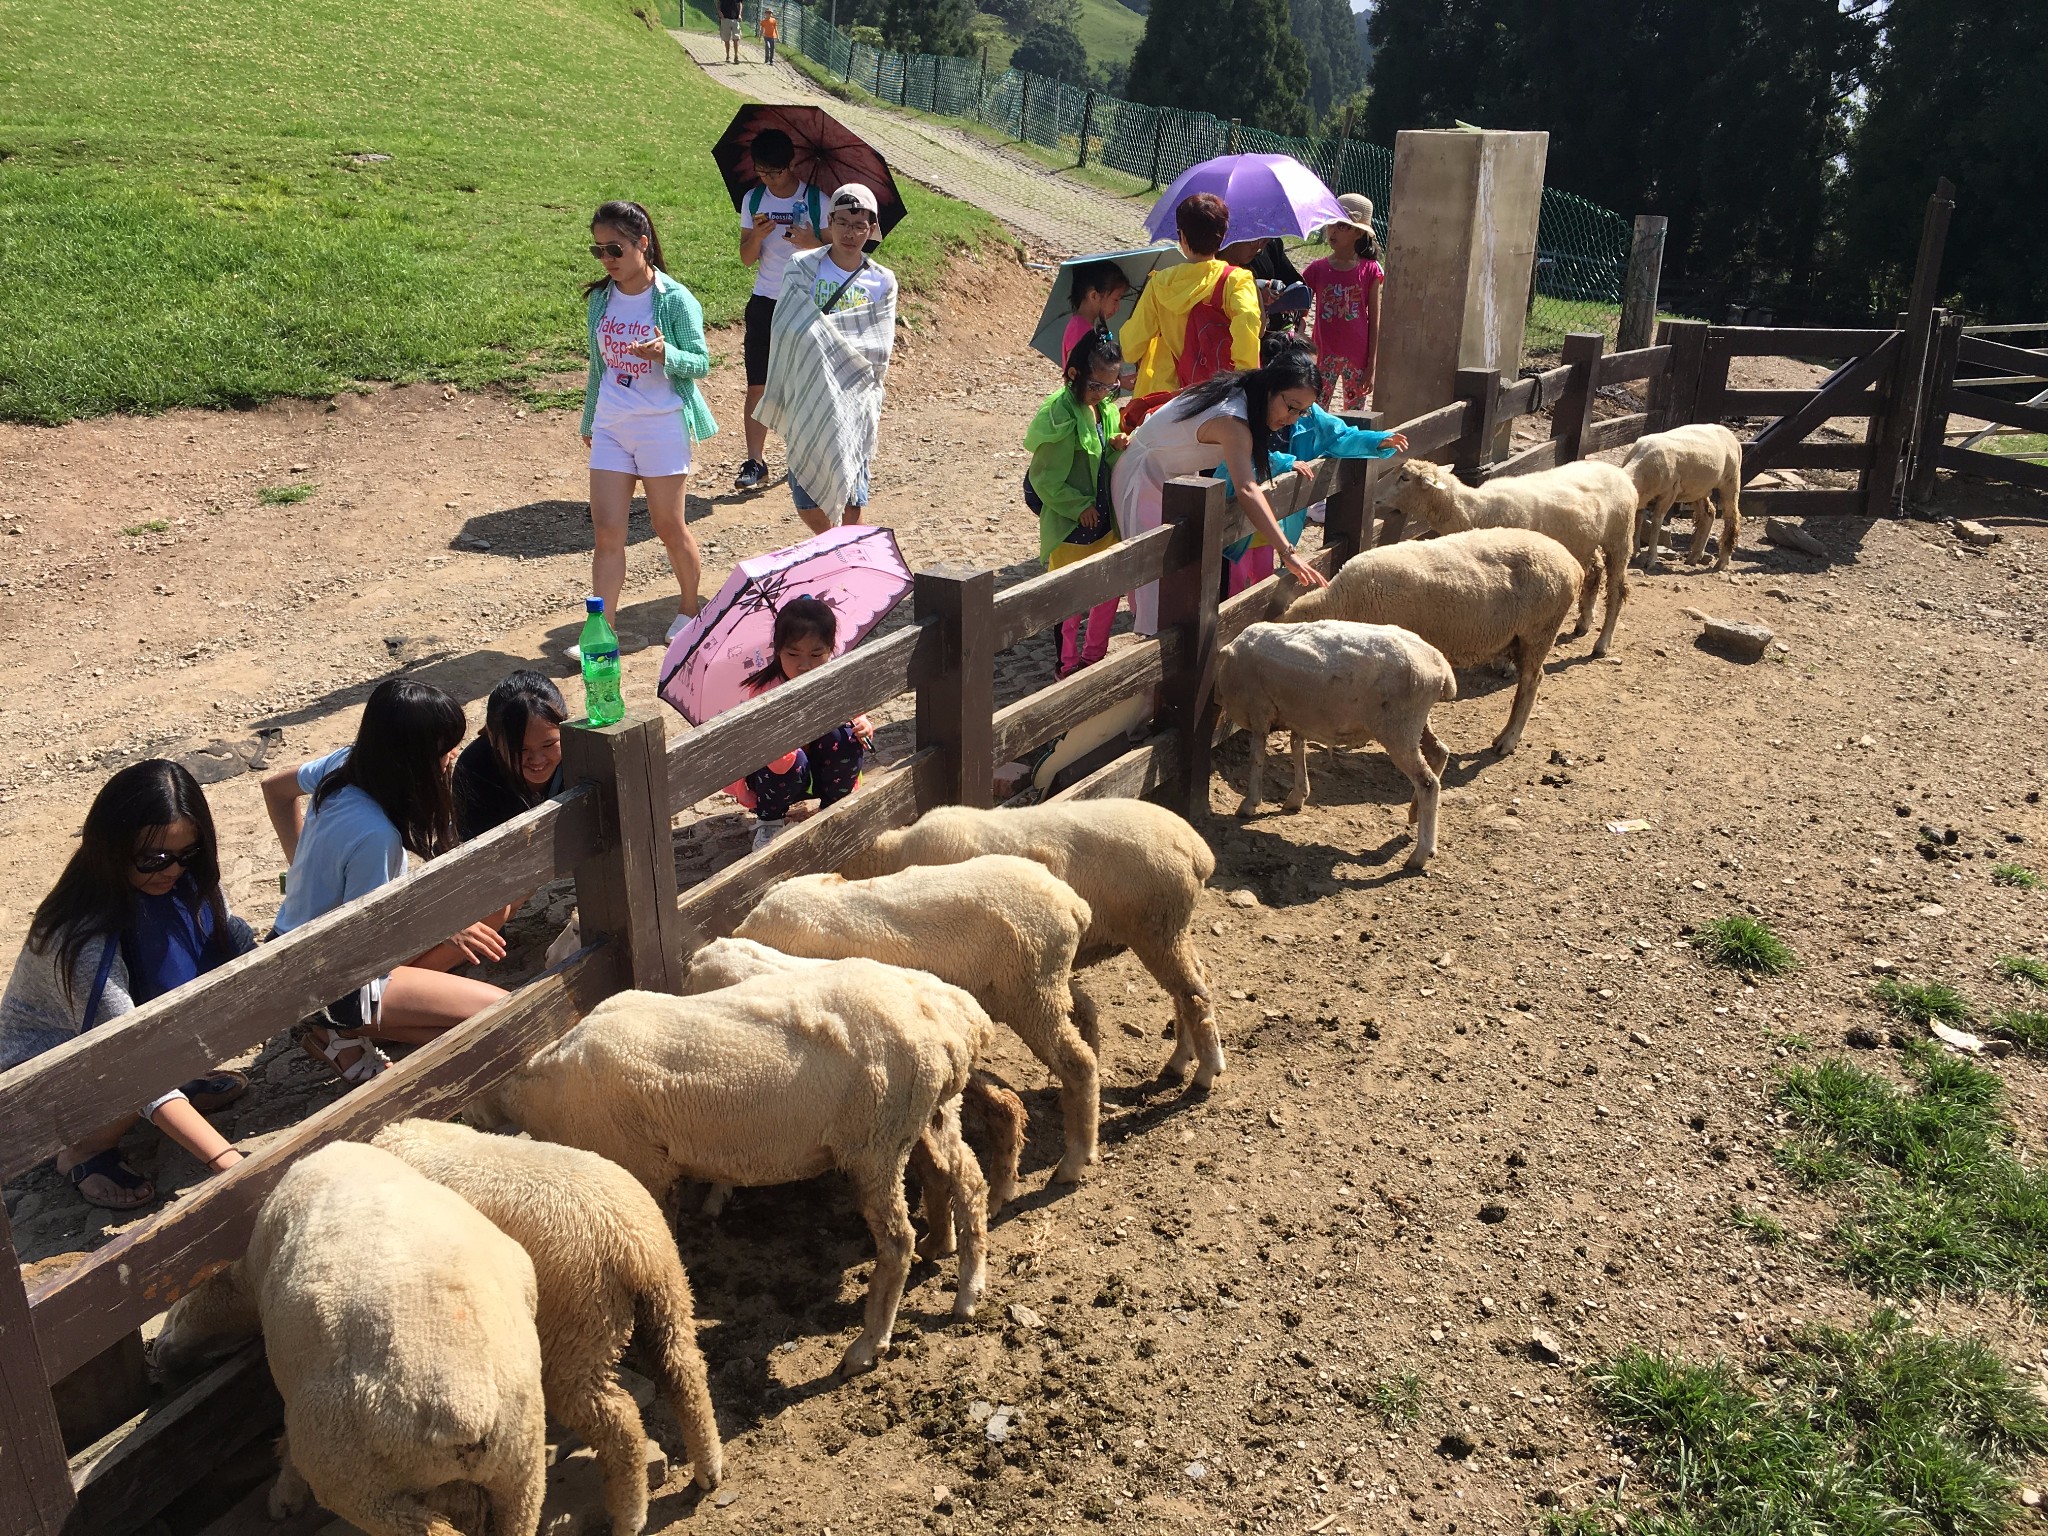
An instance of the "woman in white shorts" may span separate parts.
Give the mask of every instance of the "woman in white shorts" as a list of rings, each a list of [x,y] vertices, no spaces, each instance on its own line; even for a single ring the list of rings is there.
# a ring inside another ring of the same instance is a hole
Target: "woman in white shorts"
[[[590,451],[589,496],[595,539],[592,586],[616,629],[626,560],[628,521],[635,480],[644,486],[653,529],[666,548],[679,588],[679,610],[669,636],[700,609],[701,556],[685,519],[686,488],[694,443],[713,435],[716,425],[696,383],[710,372],[700,304],[685,286],[669,276],[651,217],[637,202],[614,201],[603,204],[593,217],[591,254],[604,264],[606,275],[586,286],[590,365],[580,432]]]

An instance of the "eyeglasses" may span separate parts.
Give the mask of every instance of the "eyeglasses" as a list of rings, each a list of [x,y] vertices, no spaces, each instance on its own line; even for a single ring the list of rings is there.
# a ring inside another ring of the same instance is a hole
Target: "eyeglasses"
[[[592,243],[588,248],[592,257],[600,259],[620,259],[629,248],[618,242]]]
[[[203,845],[195,844],[183,850],[149,850],[134,854],[131,865],[138,874],[148,875],[159,873],[173,866],[188,870],[204,857],[205,851]]]
[[[1091,378],[1086,383],[1086,388],[1091,392],[1099,393],[1107,397],[1113,398],[1122,392],[1121,384],[1116,381],[1105,382]]]

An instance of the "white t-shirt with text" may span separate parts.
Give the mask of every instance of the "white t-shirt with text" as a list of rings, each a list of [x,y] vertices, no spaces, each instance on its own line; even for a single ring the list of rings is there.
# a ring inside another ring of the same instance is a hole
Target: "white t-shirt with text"
[[[613,288],[596,330],[603,366],[594,423],[679,412],[682,403],[659,358],[651,360],[634,356],[627,348],[638,342],[661,336],[654,315],[655,287],[651,284],[641,294],[628,296]]]
[[[823,238],[813,217],[812,201],[814,195],[809,185],[800,181],[790,198],[778,198],[764,187],[760,188],[758,207],[752,191],[741,199],[740,224],[743,231],[752,229],[757,213],[772,220],[776,227],[762,241],[753,294],[773,299],[780,297],[789,258],[799,248],[783,235],[793,227],[802,227]],[[823,211],[824,201],[821,196],[818,200],[819,212]]]

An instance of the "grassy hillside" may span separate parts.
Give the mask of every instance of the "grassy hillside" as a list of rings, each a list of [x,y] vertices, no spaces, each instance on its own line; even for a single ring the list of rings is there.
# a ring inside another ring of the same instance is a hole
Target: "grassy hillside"
[[[439,0],[430,8],[377,0],[304,0],[264,8],[223,0],[118,7],[103,0],[28,0],[0,9],[0,419],[50,421],[116,410],[248,403],[278,394],[325,394],[359,380],[438,378],[468,385],[523,378],[582,359],[581,281],[598,270],[586,253],[588,212],[605,197],[635,197],[654,212],[672,269],[697,292],[714,321],[736,316],[750,282],[737,261],[734,214],[707,152],[738,103],[618,0]],[[883,253],[913,282],[991,226],[979,212],[905,185],[911,215]]]
[[[1128,63],[1143,33],[1146,18],[1116,0],[1082,0],[1081,18],[1077,30],[1091,64]]]

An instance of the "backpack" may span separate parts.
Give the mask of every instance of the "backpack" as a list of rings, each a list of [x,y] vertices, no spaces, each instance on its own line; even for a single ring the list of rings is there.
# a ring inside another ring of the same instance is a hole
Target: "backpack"
[[[806,188],[808,210],[812,228],[816,232],[822,234],[825,228],[821,210],[821,198],[817,186],[807,183]],[[757,184],[747,196],[746,213],[749,221],[759,214],[762,201],[765,195],[765,186]]]
[[[1176,374],[1181,388],[1187,388],[1232,368],[1232,345],[1231,322],[1222,302],[1226,284],[1237,269],[1227,265],[1207,299],[1198,303],[1188,312],[1182,346],[1177,359]]]

